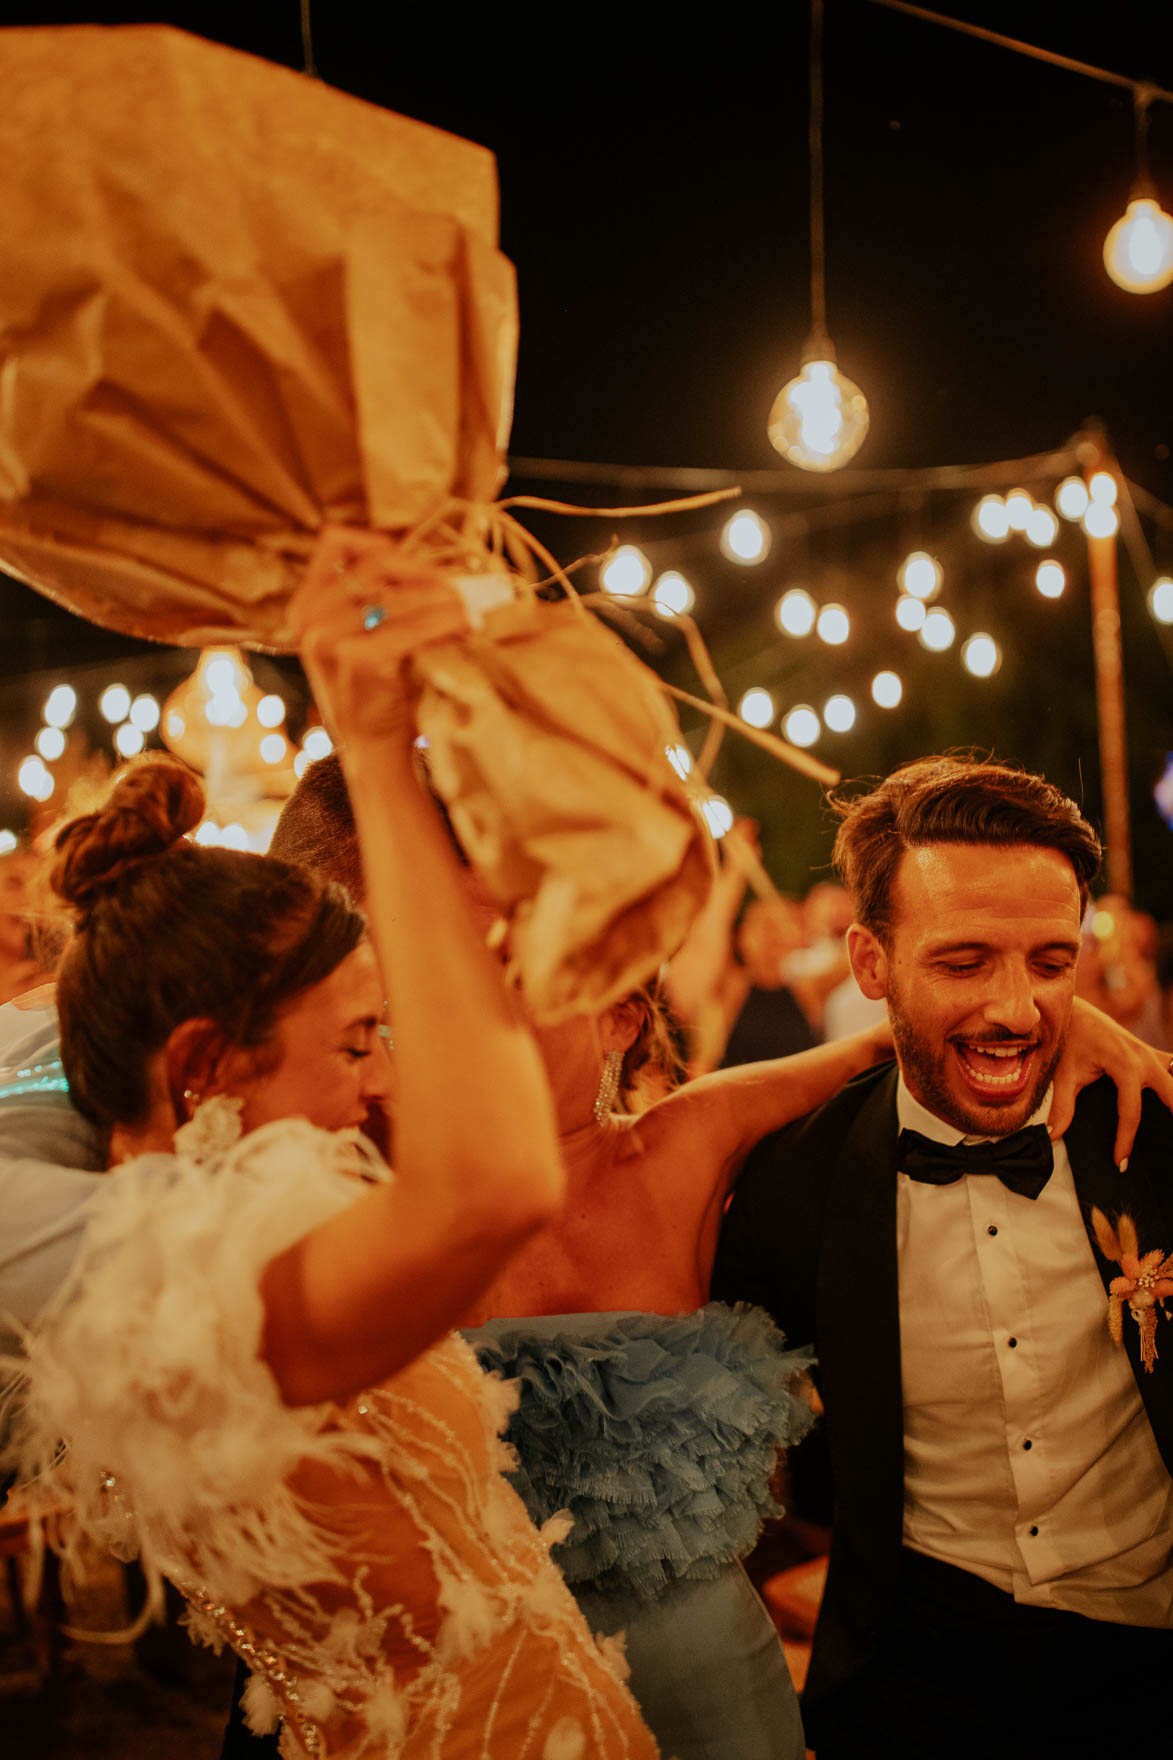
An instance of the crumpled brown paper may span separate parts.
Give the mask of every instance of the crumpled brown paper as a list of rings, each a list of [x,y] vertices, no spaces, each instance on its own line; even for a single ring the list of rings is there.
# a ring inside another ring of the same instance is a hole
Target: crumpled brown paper
[[[0,163],[5,169],[0,234],[0,565],[87,618],[126,633],[186,645],[239,641],[284,646],[283,611],[322,524],[345,523],[394,531],[412,527],[452,496],[487,501],[500,486],[513,387],[517,311],[512,267],[496,249],[497,196],[494,158],[486,149],[359,101],[307,77],[167,27],[77,27],[0,31]]]
[[[501,485],[517,332],[512,268],[497,251],[495,164],[485,150],[245,55],[161,26],[0,31],[0,161],[6,173],[0,228],[0,564],[85,617],[129,634],[181,644],[288,646],[284,612],[323,526],[343,524],[402,536],[459,507],[458,573],[476,572],[477,510]],[[470,856],[513,918],[512,960],[535,1009],[548,1017],[607,1003],[645,979],[678,944],[709,885],[709,842],[664,754],[681,737],[653,674],[580,608],[543,605],[522,589],[466,640],[419,653],[423,718],[439,786]]]
[[[422,686],[418,726],[429,742],[430,772],[468,857],[511,919],[510,960],[533,1012],[551,1021],[584,1008],[603,1009],[649,978],[679,945],[710,887],[712,872],[711,843],[666,752],[681,736],[654,674],[588,612],[572,604],[548,604],[529,597],[488,613],[481,630],[464,640],[421,648],[412,663]]]

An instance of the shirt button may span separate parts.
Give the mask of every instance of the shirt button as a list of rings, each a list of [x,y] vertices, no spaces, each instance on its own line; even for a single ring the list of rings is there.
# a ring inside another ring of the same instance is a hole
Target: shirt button
[[[1035,1525],[1030,1528],[1029,1532],[1031,1537],[1037,1537],[1039,1533],[1039,1529],[1037,1525]]]
[[[1008,1347],[1012,1349],[1016,1348],[1018,1342],[1015,1336],[1008,1339]]]
[[[1023,1441],[1023,1450],[1029,1450],[1032,1448],[1032,1442],[1029,1438]]]
[[[988,1235],[992,1236],[996,1236],[998,1232],[997,1226],[989,1225],[987,1231]]]

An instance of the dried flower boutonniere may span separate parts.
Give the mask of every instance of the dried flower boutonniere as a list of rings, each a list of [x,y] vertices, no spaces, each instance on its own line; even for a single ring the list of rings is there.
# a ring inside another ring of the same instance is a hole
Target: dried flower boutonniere
[[[1119,1214],[1114,1229],[1100,1209],[1093,1207],[1092,1221],[1098,1243],[1103,1254],[1120,1265],[1123,1275],[1112,1280],[1109,1286],[1108,1324],[1112,1338],[1119,1345],[1123,1344],[1123,1307],[1126,1301],[1139,1330],[1143,1367],[1151,1374],[1158,1353],[1156,1346],[1157,1307],[1167,1316],[1164,1299],[1173,1295],[1173,1255],[1166,1256],[1162,1249],[1154,1249],[1141,1256],[1135,1223],[1128,1213]]]

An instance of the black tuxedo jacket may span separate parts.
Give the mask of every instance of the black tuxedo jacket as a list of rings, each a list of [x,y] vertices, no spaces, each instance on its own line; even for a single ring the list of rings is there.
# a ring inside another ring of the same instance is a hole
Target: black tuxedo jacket
[[[742,1174],[722,1230],[711,1291],[716,1300],[757,1302],[771,1313],[794,1344],[814,1341],[835,1492],[831,1561],[804,1700],[809,1740],[817,1733],[819,1711],[874,1655],[897,1570],[903,1523],[903,1431],[896,1240],[897,1143],[896,1066],[892,1062],[860,1075],[824,1106],[757,1145]],[[1116,1090],[1103,1079],[1082,1092],[1065,1142],[1092,1251],[1106,1287],[1120,1267],[1100,1255],[1089,1222],[1093,1205],[1112,1218],[1124,1209],[1136,1219],[1142,1252],[1157,1246],[1173,1252],[1173,1118],[1149,1095],[1126,1175],[1115,1170]],[[1140,1365],[1137,1327],[1125,1320],[1126,1347],[1162,1458],[1173,1475],[1173,1322],[1158,1321],[1156,1371],[1146,1374]]]

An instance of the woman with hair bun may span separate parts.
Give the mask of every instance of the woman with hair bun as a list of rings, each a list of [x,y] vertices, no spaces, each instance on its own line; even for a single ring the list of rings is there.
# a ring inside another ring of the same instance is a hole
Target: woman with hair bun
[[[107,1133],[110,1167],[73,1272],[29,1337],[12,1451],[34,1499],[68,1495],[77,1511],[66,1552],[90,1538],[141,1560],[156,1608],[165,1576],[183,1592],[194,1637],[236,1649],[252,1669],[245,1714],[258,1733],[282,1725],[281,1754],[392,1760],[653,1760],[657,1749],[622,1683],[618,1653],[596,1644],[547,1553],[565,1524],[538,1533],[500,1474],[511,1458],[498,1439],[512,1400],[451,1330],[517,1247],[556,1213],[565,1186],[539,1054],[474,920],[447,836],[412,767],[412,726],[402,665],[407,643],[447,635],[464,621],[456,596],[437,578],[400,581],[381,622],[365,618],[343,573],[311,579],[298,606],[317,700],[342,740],[371,903],[372,946],[345,892],[286,862],[187,842],[203,811],[198,782],[167,758],[132,765],[104,808],[66,826],[58,836],[53,884],[77,915],[58,983],[63,1058],[74,1102]],[[383,1015],[395,1022],[394,1176],[360,1132],[389,1094]]]

